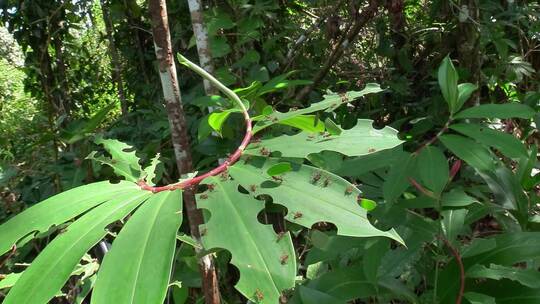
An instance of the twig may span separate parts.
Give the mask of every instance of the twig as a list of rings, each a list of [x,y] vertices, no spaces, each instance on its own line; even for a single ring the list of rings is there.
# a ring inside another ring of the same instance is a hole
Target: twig
[[[196,177],[174,184],[158,187],[154,187],[147,184],[144,180],[140,180],[138,183],[141,189],[151,191],[155,193],[163,191],[190,188],[199,184],[203,180],[208,177],[217,175],[225,171],[240,158],[243,152],[249,143],[253,135],[250,116],[246,108],[239,97],[231,90],[224,85],[203,69],[190,61],[181,55],[178,55],[180,63],[186,66],[210,82],[237,104],[241,110],[245,118],[246,128],[245,135],[240,145],[235,152],[230,155],[222,164],[206,173]]]
[[[380,1],[376,0],[370,0],[368,5],[361,13],[357,15],[352,26],[346,32],[339,41],[335,44],[333,49],[326,62],[313,79],[313,83],[305,87],[296,95],[295,99],[301,101],[324,79],[332,67],[339,59],[343,55],[345,48],[354,42],[360,31],[375,15],[380,4]]]
[[[424,148],[432,144],[449,129],[450,123],[452,122],[450,118],[445,124],[441,130],[433,137],[424,143],[412,154],[417,155],[424,149]]]
[[[460,272],[460,286],[458,294],[456,300],[455,304],[461,304],[464,292],[465,284],[465,275],[464,266],[461,257],[459,253],[451,244],[447,239],[441,236],[438,237],[443,241],[450,251],[456,261],[457,264]]]

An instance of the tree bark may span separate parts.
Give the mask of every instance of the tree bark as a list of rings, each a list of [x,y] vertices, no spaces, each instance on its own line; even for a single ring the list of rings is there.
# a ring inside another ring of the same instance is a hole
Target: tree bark
[[[151,15],[152,27],[155,49],[163,92],[168,116],[169,124],[171,129],[172,141],[176,159],[176,163],[180,174],[192,171],[192,161],[186,121],[182,106],[180,91],[178,84],[175,64],[173,54],[169,29],[166,5],[166,0],[149,0],[149,10]],[[202,286],[206,304],[215,304],[220,303],[219,291],[218,287],[217,276],[213,260],[210,255],[205,255],[199,261],[200,268],[202,275]],[[199,225],[204,223],[201,211],[196,207],[195,198],[193,189],[184,189],[184,201],[192,236],[200,240]]]
[[[343,54],[346,47],[353,43],[362,28],[375,16],[380,4],[380,0],[370,0],[368,6],[360,13],[355,16],[353,25],[350,28],[334,46],[326,62],[313,79],[313,83],[305,87],[296,95],[295,100],[301,101],[306,98],[309,93],[322,81],[333,66]]]
[[[106,30],[107,37],[109,41],[109,55],[113,66],[112,73],[112,80],[116,85],[118,97],[120,101],[122,115],[124,116],[128,114],[128,109],[127,102],[125,96],[122,78],[122,69],[121,64],[115,42],[114,37],[114,30],[111,17],[109,11],[108,4],[106,0],[101,0],[101,6],[103,18]]]
[[[208,37],[208,32],[204,22],[204,18],[201,0],[188,0],[188,3],[191,17],[193,30],[196,42],[200,66],[209,73],[212,74],[214,73],[214,68],[210,51]],[[216,95],[216,90],[212,86],[208,80],[204,79],[203,83],[206,95]]]

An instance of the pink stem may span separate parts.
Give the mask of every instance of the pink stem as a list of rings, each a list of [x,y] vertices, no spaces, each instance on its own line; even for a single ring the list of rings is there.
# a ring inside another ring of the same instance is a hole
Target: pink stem
[[[150,191],[156,193],[163,191],[170,191],[192,187],[197,185],[204,179],[211,176],[215,176],[227,170],[229,166],[233,165],[241,156],[243,152],[249,143],[253,135],[252,131],[251,120],[248,113],[243,113],[246,120],[246,132],[242,142],[235,152],[228,157],[222,164],[204,174],[176,184],[171,184],[163,186],[154,187],[149,185],[143,180],[138,181],[137,184],[144,190]]]

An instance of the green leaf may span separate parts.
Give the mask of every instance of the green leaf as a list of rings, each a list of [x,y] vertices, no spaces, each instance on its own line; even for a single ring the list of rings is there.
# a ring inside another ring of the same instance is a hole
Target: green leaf
[[[345,304],[346,302],[330,295],[320,291],[302,286],[299,286],[299,293],[302,304]]]
[[[144,169],[144,178],[147,183],[151,186],[153,186],[158,182],[155,179],[157,175],[157,169],[160,164],[161,166],[161,161],[159,160],[160,156],[160,153],[157,153],[155,157],[151,159],[151,164]]]
[[[15,284],[22,274],[22,272],[18,273],[10,273],[5,276],[1,281],[0,279],[0,290],[3,289],[12,287]]]
[[[531,288],[540,288],[540,272],[536,269],[523,269],[515,267],[510,267],[493,264],[490,264],[489,268],[482,265],[474,265],[467,270],[466,276],[469,278],[486,278],[495,280],[508,279],[519,282],[521,284]]]
[[[418,168],[423,187],[425,186],[434,192],[438,194],[442,192],[449,180],[449,171],[447,159],[439,148],[432,146],[426,146],[417,157]]]
[[[376,239],[367,244],[364,254],[363,259],[363,269],[365,276],[370,282],[374,284],[377,282],[378,274],[378,270],[384,255],[390,248],[390,242],[386,239]]]
[[[117,184],[112,184],[107,181],[90,184],[72,189],[49,198],[27,209],[0,226],[0,255],[6,252],[22,238],[30,234],[36,234],[42,232],[46,232],[50,227],[59,225],[102,203],[114,197],[128,195],[136,195],[140,190],[135,184],[123,181]]]
[[[458,85],[458,100],[455,112],[459,111],[467,100],[469,99],[473,92],[477,90],[477,86],[471,83],[463,83]]]
[[[448,104],[451,113],[454,113],[459,110],[458,105],[458,75],[456,71],[450,58],[447,55],[443,60],[438,70],[438,80],[441,91],[444,98]]]
[[[268,175],[273,176],[279,175],[287,172],[292,170],[291,164],[288,162],[280,162],[268,168],[267,173]]]
[[[463,189],[457,188],[452,188],[449,192],[443,193],[441,201],[442,206],[447,207],[462,207],[470,205],[474,203],[478,202],[478,200],[468,195]]]
[[[471,267],[478,264],[485,265],[493,264],[504,265],[511,265],[531,259],[536,259],[540,258],[540,232],[512,232],[503,234],[487,239],[475,239],[470,246],[475,246],[475,243],[480,242],[485,245],[488,239],[495,242],[494,249],[492,243],[487,244],[488,246],[480,246],[484,249],[467,258],[463,259],[464,266],[466,271]],[[457,293],[459,286],[459,280],[455,279],[459,272],[455,263],[451,263],[440,275],[439,280],[440,299],[442,303],[450,303]],[[505,302],[508,303],[516,303],[514,302]],[[526,302],[529,303],[537,303],[535,302]]]
[[[383,185],[383,196],[387,202],[393,202],[410,186],[409,177],[411,177],[417,165],[417,158],[413,155],[409,153],[402,153],[391,168],[389,172]]]
[[[240,112],[242,112],[238,109],[234,108],[233,109],[229,109],[221,112],[213,112],[209,115],[208,119],[208,123],[212,129],[221,134],[221,129],[223,124],[227,119],[231,113]]]
[[[286,125],[305,131],[310,132],[322,132],[326,129],[324,123],[319,120],[315,115],[300,115],[291,118],[280,121],[279,124]]]
[[[494,130],[488,127],[470,123],[466,124],[455,124],[450,126],[451,129],[470,137],[481,143],[489,146],[495,148],[505,155],[510,158],[514,158],[527,157],[527,151],[524,145],[515,137],[509,134]]]
[[[351,102],[356,99],[368,94],[377,93],[383,91],[378,84],[372,83],[368,83],[364,89],[360,91],[351,91],[341,95],[335,93],[324,95],[322,101],[311,104],[310,107],[302,109],[292,109],[285,113],[277,111],[269,115],[264,115],[252,119],[258,123],[253,127],[253,132],[256,133],[272,125],[280,122],[300,115],[307,114],[323,110],[332,111],[341,105],[345,103]]]
[[[495,298],[488,296],[487,295],[473,292],[468,292],[464,293],[464,298],[468,300],[471,304],[496,304]]]
[[[494,158],[488,149],[472,140],[458,135],[442,135],[439,139],[450,151],[473,167],[479,170],[485,171],[494,170]]]
[[[82,125],[81,124],[71,125],[63,132],[62,137],[68,144],[72,144],[84,138],[90,134],[94,132],[107,116],[108,113],[114,108],[115,108],[116,104],[112,103],[99,111],[87,121],[84,121]]]
[[[389,167],[396,163],[400,158],[402,154],[410,155],[406,152],[402,151],[402,147],[401,146],[391,149],[384,150],[375,153],[353,158],[347,159],[343,161],[340,167],[335,171],[338,175],[345,176],[360,176],[366,173],[382,168]]]
[[[176,235],[182,221],[182,193],[179,189],[175,191],[165,191],[152,195],[134,214],[122,229],[113,243],[111,250],[105,255],[92,296],[91,304],[112,303],[162,303],[165,298],[168,286],[176,244]],[[125,260],[129,256],[129,261]]]
[[[524,224],[525,224],[528,218],[529,206],[528,208],[529,202],[521,187],[518,179],[511,170],[503,166],[500,166],[491,171],[479,171],[478,173],[485,181],[495,197],[495,202],[500,205],[509,210],[513,210],[517,211],[517,219]]]
[[[223,248],[229,251],[232,256],[231,262],[239,269],[240,278],[235,288],[253,302],[274,304],[279,302],[282,291],[293,287],[296,273],[296,257],[289,232],[279,237],[270,225],[264,225],[258,222],[257,215],[264,207],[264,203],[238,191],[238,183],[230,180],[224,181],[216,176],[205,179],[205,183],[214,185],[213,190],[197,195],[197,205],[209,211],[211,215],[205,224],[200,226],[203,246],[208,250],[215,248]]]
[[[285,135],[269,139],[263,140],[261,142],[249,145],[245,151],[245,154],[254,155],[264,155],[268,152],[272,152],[279,151],[283,157],[295,157],[304,158],[313,153],[318,153],[322,151],[335,151],[350,156],[356,156],[365,155],[379,151],[396,147],[403,142],[397,138],[398,131],[392,128],[388,127],[378,130],[372,127],[373,120],[358,120],[357,125],[351,129],[342,131],[341,135],[332,135],[329,133],[312,133],[302,132],[292,136]]]
[[[256,191],[251,191],[254,196],[265,194],[272,196],[274,203],[283,205],[289,210],[285,218],[289,221],[310,228],[317,222],[330,222],[337,226],[339,235],[360,237],[383,236],[391,238],[403,244],[403,241],[393,229],[385,232],[373,227],[367,217],[366,210],[360,207],[357,201],[358,197],[361,193],[356,187],[340,177],[328,172],[306,165],[293,164],[293,170],[285,173],[277,180],[266,175],[266,170],[278,162],[276,160],[258,158],[250,160],[247,165],[240,161],[228,169],[231,176],[245,188]]]
[[[507,103],[505,104],[486,104],[468,108],[462,111],[453,117],[456,119],[475,118],[499,118],[503,119],[512,118],[518,118],[529,119],[533,117],[536,113],[532,108],[526,105],[517,103]]]
[[[9,292],[3,303],[8,304],[35,304],[46,303],[57,293],[67,280],[75,267],[85,253],[107,234],[106,228],[110,223],[123,218],[150,196],[152,192],[139,190],[137,194],[131,193],[113,197],[108,201],[93,209],[71,224],[66,231],[55,238],[38,256],[26,270]]]
[[[441,212],[443,219],[441,222],[442,230],[446,237],[451,243],[455,243],[457,237],[462,231],[464,227],[465,218],[468,212],[468,209],[452,209],[450,210],[445,210]]]
[[[86,159],[92,159],[112,167],[117,175],[125,177],[129,181],[137,182],[141,176],[143,171],[139,163],[140,159],[137,157],[133,147],[114,139],[104,139],[99,135],[95,140],[95,144],[102,144],[107,152],[112,155],[112,159],[102,156],[96,156],[96,152],[92,152]]]
[[[332,135],[340,135],[343,130],[334,122],[329,118],[326,118],[324,122],[324,124],[328,133],[329,133]]]

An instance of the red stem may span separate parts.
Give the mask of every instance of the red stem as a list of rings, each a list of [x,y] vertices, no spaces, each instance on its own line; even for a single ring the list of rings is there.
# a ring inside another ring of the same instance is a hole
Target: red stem
[[[455,259],[459,269],[460,275],[460,287],[455,304],[461,304],[464,292],[465,284],[465,275],[464,266],[461,257],[459,253],[451,244],[446,238],[442,237],[439,238],[445,243],[445,244],[449,249],[451,253]]]
[[[179,189],[189,188],[197,185],[204,179],[211,176],[215,176],[227,170],[229,166],[233,165],[241,156],[243,152],[249,143],[253,135],[252,131],[251,120],[246,112],[244,114],[246,121],[246,132],[242,142],[235,152],[228,157],[222,164],[206,173],[201,175],[179,183],[156,187],[148,185],[145,180],[140,180],[137,184],[144,190],[150,191],[156,193],[163,191],[171,191]]]

